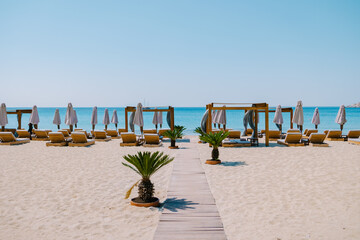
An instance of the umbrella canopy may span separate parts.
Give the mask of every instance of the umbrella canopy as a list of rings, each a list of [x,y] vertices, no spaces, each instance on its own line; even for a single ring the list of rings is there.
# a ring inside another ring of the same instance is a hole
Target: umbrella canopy
[[[109,125],[110,124],[110,120],[109,115],[107,107],[104,112],[103,123],[105,125]]]
[[[38,110],[36,105],[34,105],[32,109],[32,111],[29,121],[29,123],[36,125],[40,122],[39,117]]]
[[[219,110],[217,114],[216,119],[215,118],[216,123],[224,125],[226,125],[226,110]],[[222,106],[225,107],[225,106],[226,105]]]
[[[113,115],[112,116],[111,123],[116,124],[120,123],[119,122],[118,119],[117,110],[113,110]]]
[[[131,131],[134,132],[135,131],[134,126],[134,122],[133,124],[135,113],[136,112],[132,112],[129,118],[129,126]]]
[[[212,112],[212,123],[216,124],[218,122],[216,122],[218,111],[214,110]]]
[[[59,109],[56,109],[55,112],[53,122],[53,124],[57,125],[59,127],[61,123],[60,112],[59,114]]]
[[[163,120],[163,116],[162,112],[158,112],[158,117],[157,118],[159,125],[160,123],[160,128],[162,128]]]
[[[283,125],[283,118],[282,114],[281,105],[278,105],[276,108],[275,115],[273,121],[273,123],[281,125],[282,123]]]
[[[159,112],[155,111],[153,117],[152,123],[157,126],[159,124],[158,113]]]
[[[168,126],[171,127],[171,116],[170,112],[167,112],[167,117],[166,118]]]
[[[133,123],[136,125],[137,125],[142,128],[144,124],[143,118],[143,114],[142,105],[141,103],[138,103],[134,117]]]
[[[94,107],[93,108],[91,119],[91,124],[94,131],[95,126],[98,122],[97,117],[97,108],[96,106]]]
[[[346,106],[342,105],[341,106],[339,109],[338,113],[336,117],[335,122],[339,124],[342,131],[342,129],[344,124],[347,122],[346,117],[345,107]]]
[[[75,123],[76,126],[78,122],[78,120],[76,110],[73,110],[74,117]]]
[[[320,123],[319,109],[317,107],[314,112],[312,120],[312,124],[316,125],[315,126],[316,129],[317,127]]]
[[[0,126],[5,127],[8,123],[7,112],[5,103],[2,103],[0,109]]]
[[[207,109],[204,114],[201,121],[201,129],[205,134],[207,131],[207,123],[209,112],[209,110]]]
[[[65,117],[65,124],[71,126],[75,125],[77,120],[75,114],[73,107],[71,103],[68,103],[68,104]]]
[[[292,122],[298,125],[298,127],[299,125],[301,130],[302,130],[302,126],[304,122],[304,117],[303,112],[302,101],[298,101],[297,106],[296,106]]]

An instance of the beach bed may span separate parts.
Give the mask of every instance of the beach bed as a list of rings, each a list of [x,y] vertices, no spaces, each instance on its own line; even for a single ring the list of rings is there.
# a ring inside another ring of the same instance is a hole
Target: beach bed
[[[31,139],[33,140],[36,141],[49,141],[48,133],[52,131],[50,130],[42,130],[34,129],[33,131],[35,135],[35,137]]]
[[[48,142],[47,141],[46,146],[53,146],[57,147],[68,146],[68,143],[71,142],[72,139],[70,138],[65,138],[62,132],[51,132],[48,134],[50,141],[51,142]]]
[[[93,130],[95,141],[98,141],[107,142],[111,140],[111,137],[106,135],[106,132],[104,131],[99,130],[95,130],[94,132]]]
[[[302,135],[301,133],[290,133],[292,132],[288,133],[287,134],[285,138],[286,139],[281,139],[277,140],[277,143],[283,145],[291,147],[305,146],[305,145],[302,141],[301,143]]]
[[[157,134],[157,130],[155,129],[144,129],[143,132],[145,134]]]
[[[323,133],[312,133],[309,137],[309,145],[315,147],[328,147],[330,146],[326,143],[324,143],[324,141],[326,137],[327,136]]]
[[[121,132],[122,143],[120,143],[120,146],[139,146],[140,144],[140,140],[138,140],[135,134],[136,133],[123,132],[122,134]]]
[[[345,141],[345,139],[346,138],[342,137],[342,131],[340,130],[329,130],[326,137],[326,140],[331,141]]]
[[[349,143],[353,144],[360,145],[360,138],[349,138],[348,141]]]
[[[349,130],[348,135],[347,133],[347,138],[350,138],[355,139],[360,137],[360,130]]]
[[[304,132],[303,138],[307,139],[308,138],[309,138],[312,133],[318,133],[318,130],[314,129],[306,129]]]
[[[222,143],[222,147],[251,147],[251,142],[249,141],[237,139],[232,139],[228,140],[223,140]]]
[[[122,137],[118,134],[117,130],[109,129],[105,130],[105,132],[107,133],[105,134],[111,137],[113,139],[119,139]]]
[[[30,132],[26,131],[28,130],[23,129],[20,129],[16,130],[16,131],[18,135],[18,138],[26,138],[30,139]]]
[[[14,136],[12,132],[0,132],[0,145],[17,145],[27,143],[31,142],[30,141],[29,139],[17,138]]]
[[[68,146],[73,147],[86,147],[95,144],[95,141],[93,140],[88,140],[86,134],[82,132],[75,132],[71,133],[72,142],[69,142]]]
[[[269,140],[270,141],[278,141],[276,140],[281,139],[281,131],[277,130],[268,130]]]
[[[231,130],[227,131],[229,132],[228,138],[233,139],[240,139],[241,137],[241,131],[237,130]]]
[[[143,145],[145,147],[158,147],[162,146],[162,144],[160,138],[158,134],[144,134],[144,137],[145,141]]]

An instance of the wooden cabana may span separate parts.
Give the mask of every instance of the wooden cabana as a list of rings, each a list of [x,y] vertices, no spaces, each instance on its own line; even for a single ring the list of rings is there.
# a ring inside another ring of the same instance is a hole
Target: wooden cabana
[[[206,126],[207,132],[213,131],[212,130],[212,111],[215,110],[242,110],[246,111],[253,110],[255,114],[254,113],[255,119],[255,132],[256,134],[258,130],[257,126],[258,120],[258,112],[262,111],[265,112],[265,145],[269,147],[269,139],[268,135],[269,125],[269,108],[267,103],[211,103],[207,105],[206,104],[206,109],[210,111],[208,111],[207,128]],[[220,106],[217,105],[222,105]]]
[[[293,118],[293,108],[289,107],[287,108],[281,108],[282,113],[287,112],[285,113],[290,113],[290,127],[292,130],[293,126],[292,120]],[[267,111],[269,112],[276,112],[276,109],[272,108]],[[259,110],[259,112],[266,112],[263,110]]]
[[[174,130],[174,107],[168,106],[166,107],[143,107],[143,112],[170,112],[170,129],[173,130]],[[131,106],[127,106],[125,109],[125,127],[126,133],[128,130],[128,113],[130,112],[134,112],[136,111],[136,107]]]
[[[32,109],[17,109],[13,111],[7,111],[7,114],[16,114],[17,116],[18,124],[18,128],[16,129],[21,129],[22,114],[30,114],[32,113]]]

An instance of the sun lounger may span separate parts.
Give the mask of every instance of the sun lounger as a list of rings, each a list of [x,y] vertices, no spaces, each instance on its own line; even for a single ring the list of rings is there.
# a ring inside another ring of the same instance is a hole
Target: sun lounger
[[[145,147],[158,147],[162,146],[162,144],[158,134],[144,134],[145,143],[142,145]]]
[[[19,139],[15,138],[15,137],[12,132],[0,132],[0,145],[16,145],[20,144],[29,143],[30,141],[29,139],[17,138]]]
[[[88,140],[85,134],[86,133],[80,132],[73,132],[71,135],[71,137],[73,141],[68,144],[71,147],[84,147],[89,146],[95,144],[95,141],[93,140]]]
[[[342,137],[342,131],[340,130],[329,130],[326,137],[326,140],[331,141],[343,141],[346,139]]]
[[[299,129],[289,129],[288,128],[287,133],[301,133]]]
[[[70,137],[69,132],[65,129],[61,129],[63,130],[58,130],[58,132],[62,133],[65,138],[66,138]]]
[[[62,132],[51,132],[48,134],[50,141],[51,142],[47,142],[46,145],[47,146],[68,146],[68,143],[73,139],[69,138],[65,138]]]
[[[122,132],[127,132],[127,130],[125,129],[120,129],[119,127],[118,132],[118,133],[120,136]]]
[[[354,138],[355,139],[360,137],[360,130],[350,130],[347,135],[348,138]]]
[[[212,129],[211,133],[212,132],[213,133],[217,133],[224,130],[219,129]]]
[[[349,143],[354,144],[360,145],[360,138],[349,138],[348,141]]]
[[[165,132],[170,130],[172,129],[160,129],[159,128],[158,135],[164,138],[167,138],[162,134]]]
[[[106,134],[112,138],[113,139],[119,139],[121,138],[118,133],[117,130],[107,129],[109,130],[105,130]]]
[[[302,134],[300,133],[288,133],[285,138],[286,139],[281,139],[277,140],[277,143],[283,145],[292,147],[301,146],[305,146],[305,144],[301,142]]]
[[[329,131],[330,130],[324,130],[324,134],[327,135]]]
[[[233,139],[229,140],[223,140],[222,143],[222,147],[249,147],[251,146],[251,142],[249,141],[242,140],[238,139]]]
[[[157,132],[157,130],[155,129],[144,129],[143,132],[145,134],[156,134]]]
[[[31,139],[33,140],[36,141],[49,141],[48,133],[52,131],[50,130],[42,130],[34,129],[33,131],[35,135],[35,137]]]
[[[120,143],[120,146],[139,146],[141,141],[137,140],[135,133],[123,132],[122,134],[121,132],[122,143]]]
[[[93,130],[94,134],[95,141],[101,141],[106,142],[111,140],[111,137],[106,135],[106,132],[104,131],[99,130],[95,130],[94,132]]]
[[[253,129],[249,128],[248,130],[247,128],[246,135],[247,136],[251,136],[253,132]]]
[[[231,130],[227,131],[229,132],[228,138],[235,139],[240,139],[241,137],[241,131],[237,130]]]
[[[305,129],[303,133],[305,135],[306,135],[309,129]]]
[[[92,130],[91,133],[91,134],[86,131],[87,130],[78,129],[74,131],[76,132],[80,132],[84,133],[87,137],[88,139],[92,139],[94,135]]]
[[[16,131],[18,135],[18,138],[26,138],[30,139],[30,134],[27,130],[21,129],[20,129],[16,130]]]
[[[309,137],[309,145],[315,147],[326,147],[330,146],[326,143],[324,143],[324,141],[326,137],[327,136],[323,133],[312,133]]]
[[[318,133],[318,130],[314,129],[310,129],[305,132],[304,133],[303,138],[309,138],[312,133]]]
[[[268,130],[269,140],[270,141],[278,141],[276,140],[281,139],[281,131],[277,130]]]

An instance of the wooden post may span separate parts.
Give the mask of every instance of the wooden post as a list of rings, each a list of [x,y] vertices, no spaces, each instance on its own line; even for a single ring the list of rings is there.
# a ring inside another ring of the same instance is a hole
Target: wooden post
[[[255,120],[254,119],[255,125],[255,131],[254,129],[255,134],[254,135],[257,140],[258,136],[258,111],[257,110],[253,111],[255,112],[254,116]]]
[[[1,128],[3,133],[4,131],[5,133],[5,126],[3,126]]]
[[[171,124],[170,123],[171,127],[170,125],[171,130],[174,130],[175,123],[174,120],[174,108],[173,107],[169,107],[170,112]]]
[[[126,106],[125,108],[125,129],[127,133],[128,131],[128,111]]]
[[[269,139],[268,135],[270,134],[268,134],[269,128],[269,114],[268,105],[267,103],[267,108],[265,110],[265,145],[268,146],[269,146]]]
[[[19,112],[17,114],[18,125],[18,129],[21,129],[21,126],[22,114],[23,113]]]
[[[291,107],[290,114],[290,128],[293,129],[293,121],[292,123],[293,117],[293,110]]]

